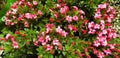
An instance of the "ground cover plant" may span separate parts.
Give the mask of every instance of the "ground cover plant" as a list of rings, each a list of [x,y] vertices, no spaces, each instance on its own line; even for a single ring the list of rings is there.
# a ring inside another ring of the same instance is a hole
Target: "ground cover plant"
[[[2,57],[7,58],[119,58],[120,51],[120,47],[119,40],[118,42],[119,37],[116,30],[113,27],[113,21],[117,14],[118,10],[109,4],[109,2],[98,0],[80,0],[82,1],[76,0],[28,0],[17,0],[12,4],[10,8],[2,19],[3,19],[1,25],[2,27],[0,33],[0,41],[1,47],[0,49],[3,50]]]

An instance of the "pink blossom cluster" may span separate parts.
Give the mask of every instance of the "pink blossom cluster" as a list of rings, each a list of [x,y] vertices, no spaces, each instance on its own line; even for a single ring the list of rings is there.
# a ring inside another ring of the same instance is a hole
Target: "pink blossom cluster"
[[[68,25],[68,29],[71,31],[72,31],[76,32],[77,30],[77,28],[73,25]]]
[[[73,8],[72,8],[74,12],[79,12],[77,13],[79,14],[72,16],[66,14],[70,11],[72,11],[68,9],[70,8],[65,4],[63,3],[61,4],[56,4],[57,9],[59,9],[61,14],[64,16],[67,15],[66,17],[67,18],[65,18],[68,23],[72,22],[73,21],[78,21],[80,19],[78,18],[83,19],[84,19],[85,12],[83,10],[79,10],[77,6],[73,6]],[[55,14],[54,15],[57,19],[58,17],[58,13],[54,13],[54,11],[55,10],[51,9],[51,12]]]
[[[110,29],[105,29],[98,33],[97,38],[98,39],[94,41],[94,46],[98,47],[98,46],[102,45],[103,46],[107,46],[109,41],[112,39],[117,37],[117,32],[116,34],[115,30],[108,28]]]
[[[61,49],[62,51],[62,47],[61,44],[58,39],[51,39],[50,36],[45,34],[45,32],[42,32],[40,36],[38,36],[38,39],[34,41],[34,45],[37,46],[40,44],[44,47],[45,47],[46,51],[52,51],[55,47],[56,45],[60,51]]]
[[[107,3],[105,3],[103,4],[98,5],[98,7],[94,16],[95,19],[100,19],[99,21],[100,21],[99,24],[97,24],[94,22],[93,21],[88,23],[88,30],[89,28],[88,34],[96,34],[97,35],[95,41],[94,39],[93,46],[96,47],[100,47],[100,46],[104,47],[108,47],[109,48],[102,50],[104,51],[99,52],[101,51],[97,52],[99,51],[93,52],[96,53],[98,58],[102,58],[106,56],[107,55],[111,55],[112,54],[112,50],[115,48],[116,44],[109,44],[109,41],[114,38],[117,38],[117,34],[114,29],[112,29],[111,23],[113,18],[115,17],[116,11],[117,10],[113,9],[110,5],[109,7]],[[104,10],[106,11],[103,13],[101,13],[102,10]],[[104,19],[101,19],[103,16]],[[108,9],[106,10],[104,9]],[[103,14],[105,15],[102,15]]]
[[[64,15],[68,10],[69,12],[69,7],[64,4],[63,3],[60,9],[60,13]]]
[[[88,23],[88,30],[89,28],[88,34],[95,34],[99,31],[96,30],[103,30],[105,28],[105,24],[104,20],[101,20],[99,24],[95,24],[95,22],[93,22],[93,21]]]
[[[115,17],[116,11],[113,7],[109,6],[108,3],[106,3],[98,5],[98,8],[96,10],[96,14],[95,12],[94,18],[97,19],[103,18],[106,22],[111,23],[113,18]],[[104,11],[103,13],[101,12]],[[103,14],[103,15],[102,16],[102,14]]]
[[[78,21],[78,16],[73,16],[73,17],[68,15],[67,17],[66,15],[66,19],[69,23],[73,21],[74,19],[74,21]]]
[[[56,29],[56,32],[62,36],[66,37],[68,33],[62,29],[61,28],[59,25]]]
[[[84,16],[83,15],[85,15],[84,11],[81,10],[79,10],[79,15],[77,16],[76,15],[72,17],[72,16],[68,15],[68,16],[66,16],[66,20],[69,23],[73,21],[78,21],[79,18],[80,17],[80,19],[84,19]],[[80,16],[78,17],[78,16]]]
[[[5,37],[6,40],[11,39],[13,48],[16,48],[14,49],[19,48],[18,44],[15,40],[14,36],[10,35],[12,34],[7,34]]]
[[[47,33],[51,32],[53,27],[54,27],[54,24],[46,24],[46,33]]]
[[[98,7],[95,14],[94,18],[97,19],[99,19],[103,17],[105,19],[101,20],[100,19],[100,24],[96,24],[93,22],[88,23],[88,27],[90,31],[88,33],[92,34],[96,34],[94,33],[97,32],[97,38],[94,42],[94,46],[98,47],[98,46],[102,45],[103,46],[107,46],[109,41],[113,38],[116,38],[117,36],[117,34],[114,29],[110,28],[113,26],[111,26],[111,22],[114,17],[116,13],[116,10],[114,9],[106,3],[98,5]],[[101,15],[101,11],[104,9],[108,9],[106,10],[105,11],[103,14],[105,15]],[[94,30],[96,29],[99,29],[99,31]],[[107,26],[109,27],[106,27]]]
[[[33,1],[33,3],[29,2],[27,2],[24,0],[20,0],[15,2],[14,2],[11,7],[9,11],[7,11],[6,15],[5,20],[4,20],[6,25],[16,25],[17,23],[22,22],[24,26],[25,27],[29,27],[29,25],[28,21],[30,20],[34,20],[38,18],[38,16],[41,16],[42,14],[41,10],[37,9],[35,12],[34,7],[35,5],[37,8],[37,3],[38,5],[37,1]],[[34,13],[32,12],[27,12],[23,14],[21,9],[19,9],[20,6],[23,10],[25,6],[26,7],[30,10],[34,11]],[[19,16],[18,17],[18,15],[19,15]]]

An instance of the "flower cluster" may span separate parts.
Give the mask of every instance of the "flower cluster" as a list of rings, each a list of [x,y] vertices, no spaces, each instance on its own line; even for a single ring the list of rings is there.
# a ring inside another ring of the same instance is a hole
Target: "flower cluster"
[[[98,47],[103,46],[104,47],[108,46],[109,47],[105,50],[103,50],[103,51],[98,53],[98,57],[101,58],[105,57],[105,55],[109,55],[110,54],[111,55],[112,54],[112,50],[114,49],[115,45],[114,43],[112,44],[107,43],[112,39],[115,38],[117,38],[117,34],[114,29],[112,29],[111,23],[113,18],[115,17],[116,11],[115,9],[114,9],[106,3],[105,3],[103,4],[98,5],[98,7],[94,16],[95,19],[98,19],[95,21],[100,21],[100,23],[99,24],[95,24],[95,22],[92,22],[94,21],[88,23],[88,30],[89,28],[88,34],[96,34],[97,36],[96,35],[96,40],[94,40],[93,45],[93,46]],[[104,11],[104,12],[101,11],[105,10]],[[113,48],[110,47],[112,46]]]
[[[19,48],[17,41],[16,42],[14,36],[10,35],[12,34],[7,34],[5,38],[6,40],[11,39],[13,48],[16,48],[14,49]]]
[[[98,5],[98,9],[97,7],[96,12],[94,16],[95,19],[99,19],[103,18],[106,22],[111,23],[113,18],[115,17],[116,11],[113,7],[109,6],[108,3],[106,3]],[[103,13],[101,12],[104,11]],[[102,16],[102,14],[103,14],[103,15]]]
[[[37,40],[34,41],[34,45],[37,46],[42,45],[45,50],[46,48],[46,51],[53,51],[51,50],[55,49],[56,45],[60,51],[61,49],[62,51],[62,46],[58,39],[57,38],[51,39],[49,35],[48,35],[44,32],[40,32],[42,33],[38,36]],[[52,38],[53,38],[53,37],[52,36]]]
[[[33,3],[28,2],[24,0],[21,0],[14,2],[14,4],[11,7],[9,11],[8,10],[6,14],[5,20],[4,20],[6,25],[10,26],[10,25],[16,25],[16,24],[21,23],[24,25],[24,27],[29,27],[29,22],[30,20],[36,20],[38,17],[40,17],[42,14],[41,10],[38,10],[38,9],[36,10],[34,9],[34,7],[38,7],[38,2],[37,1],[33,1]],[[32,10],[30,12],[25,12],[24,14],[22,11],[29,9],[28,10]],[[26,8],[28,8],[26,9]]]
[[[68,33],[61,29],[59,25],[56,29],[56,32],[62,36],[66,37],[66,36]]]

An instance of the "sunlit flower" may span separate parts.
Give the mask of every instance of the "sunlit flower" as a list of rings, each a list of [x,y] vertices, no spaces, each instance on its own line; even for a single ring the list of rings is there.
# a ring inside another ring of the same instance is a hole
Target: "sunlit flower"
[[[48,44],[46,48],[46,51],[52,50],[53,48],[54,47]]]

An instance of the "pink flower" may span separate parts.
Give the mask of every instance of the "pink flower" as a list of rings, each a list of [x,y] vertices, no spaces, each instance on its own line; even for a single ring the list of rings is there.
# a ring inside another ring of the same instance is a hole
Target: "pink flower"
[[[106,27],[104,26],[106,25],[102,24],[101,23],[100,30],[102,30]]]
[[[98,58],[104,58],[105,56],[103,52],[99,52],[98,54]]]
[[[29,27],[29,23],[28,22],[24,22],[24,27]]]
[[[38,41],[36,41],[38,40],[34,41],[34,45],[37,46],[38,46]]]
[[[84,19],[84,16],[82,15],[79,17],[82,19]]]
[[[79,14],[82,15],[82,14],[85,15],[85,12],[83,10],[79,10]]]
[[[109,13],[112,9],[113,11],[113,7],[109,6],[108,7],[108,8],[106,12],[108,12]]]
[[[47,43],[46,42],[42,42],[42,45],[46,45]]]
[[[80,19],[84,19],[84,16],[82,16],[86,14],[85,13],[83,10],[79,10],[80,18]]]
[[[108,33],[108,38],[112,39],[113,33]]]
[[[17,3],[21,6],[25,4],[25,0],[22,0]]]
[[[71,32],[73,29],[72,25],[68,25],[68,28]]]
[[[17,9],[12,9],[12,12],[10,13],[15,14],[17,13]]]
[[[44,42],[44,37],[39,37],[38,35],[38,40],[40,43]]]
[[[78,7],[77,6],[73,6],[73,10],[76,11],[78,10]]]
[[[67,12],[69,9],[69,7],[68,6],[64,6],[65,11]]]
[[[46,51],[52,50],[53,48],[54,47],[48,44],[46,48]]]
[[[69,9],[69,7],[67,6],[62,7],[64,8],[60,8],[60,12],[63,16]]]
[[[47,28],[46,28],[46,33],[52,32],[50,31],[53,29]]]
[[[33,1],[33,5],[37,5],[38,4],[37,1]]]
[[[27,2],[27,6],[31,9],[32,9],[32,4],[29,2]]]
[[[7,11],[6,14],[6,16],[10,16],[11,12],[12,11]]]
[[[12,35],[11,37],[11,41],[14,42],[15,40],[15,39]]]
[[[16,3],[13,3],[11,7],[12,9],[16,9],[17,7],[18,2],[14,2]]]
[[[32,19],[32,14],[28,13],[26,13],[25,16],[27,19]]]
[[[58,33],[61,33],[62,31],[62,30],[59,25],[56,29],[57,34]]]
[[[38,11],[38,15],[41,16],[42,14],[42,13],[39,9]]]
[[[32,15],[33,19],[37,19],[37,18],[36,14],[34,14]]]
[[[92,29],[91,28],[88,32],[88,34],[95,34],[96,30]]]
[[[99,36],[103,36],[104,35],[100,32],[99,31],[97,35]]]
[[[107,40],[105,40],[101,42],[102,47],[103,46],[107,46],[108,43]]]
[[[108,33],[107,30],[103,29],[105,30],[102,30],[102,34],[107,34]]]
[[[100,29],[100,25],[99,24],[95,24],[94,28],[96,29]]]
[[[13,48],[16,48],[14,49],[19,48],[18,43],[16,41],[12,41],[12,44]]]
[[[51,40],[50,36],[48,35],[46,35],[45,39],[46,41],[44,42],[47,42]]]
[[[56,12],[54,15],[56,19],[58,18],[58,14]]]
[[[54,39],[52,43],[54,44],[52,45],[58,45],[56,46],[60,45],[59,40],[55,39]]]
[[[101,9],[97,8],[96,11],[96,13],[101,13]]]
[[[111,48],[109,49],[114,49],[116,45],[117,44],[109,44],[107,45]]]
[[[106,40],[107,36],[97,36],[97,40],[100,42],[104,42],[102,41]]]
[[[58,8],[61,8],[61,5],[60,4],[56,4],[57,9]]]
[[[50,23],[46,24],[46,33],[47,33],[51,32],[52,28],[54,25],[52,24],[48,24]]]
[[[101,13],[95,13],[94,18],[97,19],[101,18],[102,14],[101,16]]]
[[[107,54],[106,55],[112,54],[111,50],[109,49],[103,51]]]
[[[110,14],[109,16],[112,20],[115,16],[114,14]]]
[[[66,10],[64,8],[60,8],[60,12],[62,15],[66,13]]]
[[[93,49],[93,53],[96,54],[97,54],[98,51],[95,49]]]
[[[112,20],[109,16],[106,21],[110,23],[112,22]]]
[[[86,54],[83,54],[79,53],[79,57],[82,57]]]
[[[72,31],[76,32],[77,30],[77,28],[73,25],[68,25],[68,29],[71,31]]]
[[[7,34],[5,38],[8,39],[10,38],[11,34]]]
[[[100,46],[100,44],[98,40],[95,40],[93,45],[96,47]]]
[[[118,34],[117,36],[117,33],[113,33],[113,38],[117,38]]]
[[[100,4],[99,3],[98,8],[102,9],[106,8],[108,4],[106,3],[102,4]]]
[[[5,20],[5,24],[7,25],[11,25],[11,20]]]
[[[23,20],[24,16],[25,15],[21,15],[18,17],[18,21],[19,21]]]
[[[72,17],[71,16],[67,16],[66,19],[69,23],[72,22]]]
[[[61,29],[59,25],[56,29],[56,32],[62,36],[66,37],[66,36],[68,33]]]
[[[113,14],[115,15],[117,13],[115,8],[114,10],[113,8],[112,13]]]
[[[100,20],[100,23],[101,25],[106,23],[105,22],[104,20]]]
[[[51,24],[48,23],[48,25],[47,23],[45,27],[47,28],[51,28],[55,25]]]
[[[78,21],[78,17],[77,16],[73,16],[73,19],[74,21]]]
[[[89,29],[94,28],[95,24],[93,21],[88,23],[88,27]]]
[[[62,46],[60,45],[58,45],[58,48],[61,52],[62,50]]]
[[[64,31],[62,31],[61,34],[62,36],[66,37],[68,33]]]

